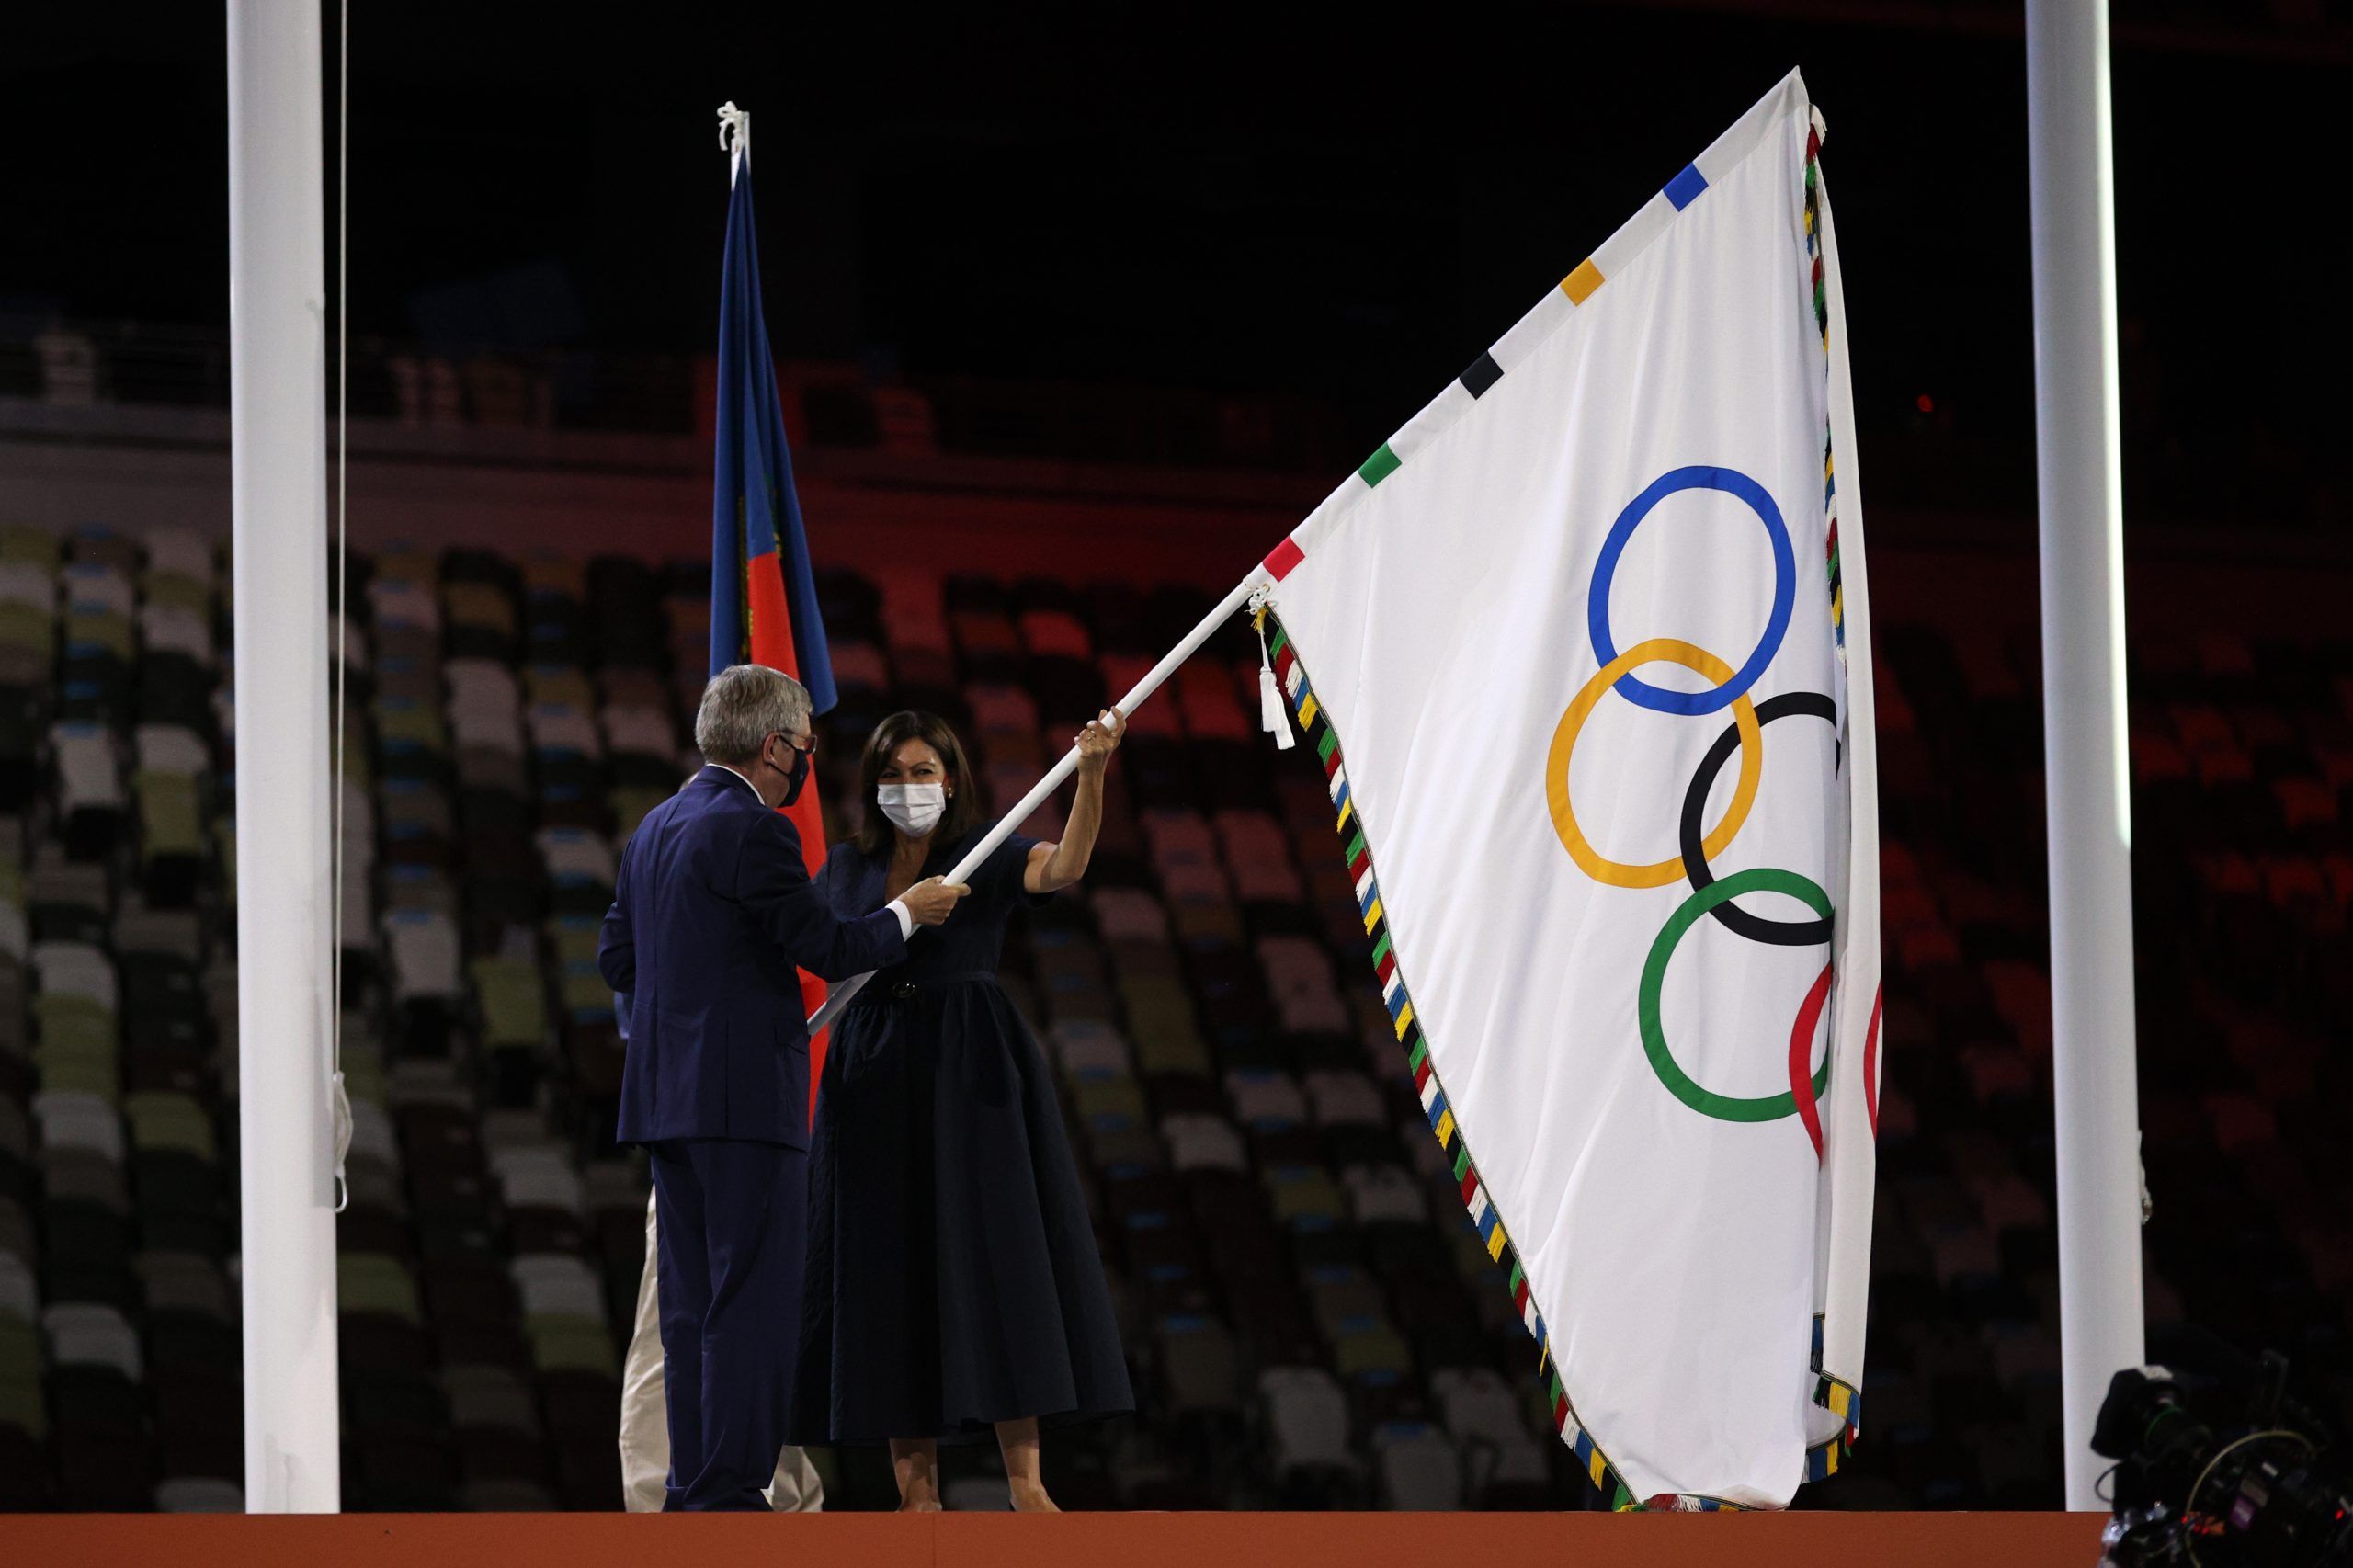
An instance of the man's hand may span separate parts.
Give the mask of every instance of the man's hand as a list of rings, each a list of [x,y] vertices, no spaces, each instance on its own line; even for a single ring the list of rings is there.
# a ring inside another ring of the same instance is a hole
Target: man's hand
[[[937,926],[945,922],[958,902],[970,892],[969,885],[948,883],[936,875],[914,885],[899,896],[915,925]]]

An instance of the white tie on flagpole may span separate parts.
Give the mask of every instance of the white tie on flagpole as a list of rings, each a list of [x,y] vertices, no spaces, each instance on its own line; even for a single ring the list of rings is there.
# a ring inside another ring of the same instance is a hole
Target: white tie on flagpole
[[[1131,720],[1137,710],[1229,618],[1239,611],[1267,577],[1262,566],[1241,581],[1173,648],[1155,664],[1116,705]],[[1080,753],[1074,745],[983,837],[944,875],[949,883],[964,882],[1076,769]],[[852,978],[833,988],[825,1003],[806,1020],[811,1035],[830,1024],[872,977],[871,971]]]
[[[738,172],[749,159],[750,111],[741,109],[731,100],[718,109],[720,146],[731,155],[731,188]]]

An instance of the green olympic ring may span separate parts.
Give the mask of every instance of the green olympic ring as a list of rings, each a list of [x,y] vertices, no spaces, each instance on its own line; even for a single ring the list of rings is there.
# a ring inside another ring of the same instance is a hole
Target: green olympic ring
[[[1660,1010],[1661,993],[1668,963],[1681,937],[1691,926],[1716,905],[1752,891],[1776,892],[1796,898],[1826,921],[1833,914],[1830,899],[1819,885],[1797,873],[1769,867],[1737,871],[1698,890],[1675,911],[1653,944],[1642,974],[1638,1000],[1638,1022],[1647,1059],[1664,1085],[1681,1102],[1700,1114],[1733,1122],[1768,1122],[1798,1113],[1795,1090],[1752,1097],[1724,1096],[1706,1089],[1690,1078],[1674,1057],[1664,1034]],[[1829,1063],[1826,1052],[1823,1064],[1812,1076],[1811,1096],[1817,1102],[1828,1085]],[[1792,1080],[1802,1084],[1802,1066],[1793,1064]]]

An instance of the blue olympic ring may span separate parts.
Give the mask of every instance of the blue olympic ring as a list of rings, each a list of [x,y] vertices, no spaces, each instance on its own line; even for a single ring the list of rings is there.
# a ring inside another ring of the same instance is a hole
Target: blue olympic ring
[[[1699,716],[1722,710],[1748,691],[1772,661],[1784,637],[1792,613],[1795,582],[1793,547],[1783,518],[1769,494],[1753,479],[1736,470],[1710,466],[1688,466],[1667,472],[1627,505],[1615,522],[1601,549],[1587,592],[1588,633],[1597,658],[1605,667],[1620,656],[1608,626],[1608,597],[1618,562],[1632,532],[1661,499],[1688,489],[1717,489],[1743,500],[1763,522],[1774,552],[1775,589],[1770,613],[1759,644],[1730,681],[1705,691],[1680,692],[1654,686],[1630,672],[1620,677],[1611,689],[1626,699],[1658,712]]]

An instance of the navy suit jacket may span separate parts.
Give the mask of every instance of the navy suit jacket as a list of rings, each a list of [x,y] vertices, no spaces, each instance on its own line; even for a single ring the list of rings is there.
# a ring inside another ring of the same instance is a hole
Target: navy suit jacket
[[[600,933],[599,969],[608,985],[628,997],[627,1047],[617,1135],[625,1143],[690,1138],[749,1139],[805,1149],[808,1142],[808,1042],[796,965],[832,981],[892,964],[905,950],[897,915],[887,908],[859,919],[842,921],[807,872],[797,831],[788,819],[763,804],[747,782],[725,769],[707,766],[683,790],[645,816],[622,853],[614,900]]]

